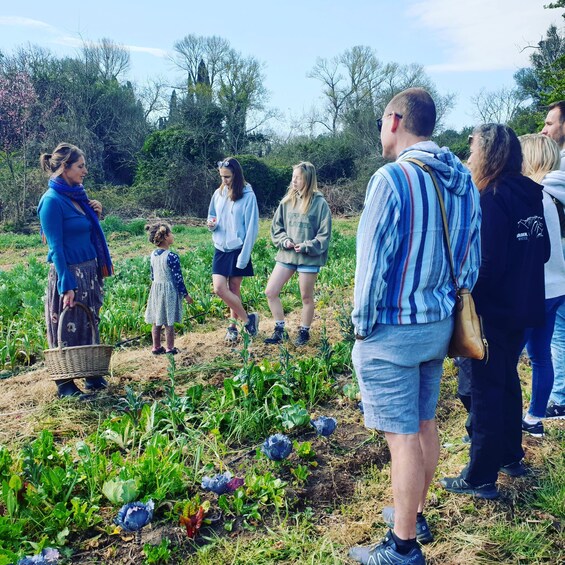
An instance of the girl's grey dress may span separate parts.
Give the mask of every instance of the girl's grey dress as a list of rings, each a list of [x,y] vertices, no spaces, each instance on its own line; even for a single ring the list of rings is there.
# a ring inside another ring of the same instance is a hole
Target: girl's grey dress
[[[163,325],[170,326],[182,320],[182,304],[183,296],[187,294],[180,270],[180,261],[176,254],[168,250],[156,249],[150,256],[153,283],[150,290],[145,316],[145,322],[159,326]]]

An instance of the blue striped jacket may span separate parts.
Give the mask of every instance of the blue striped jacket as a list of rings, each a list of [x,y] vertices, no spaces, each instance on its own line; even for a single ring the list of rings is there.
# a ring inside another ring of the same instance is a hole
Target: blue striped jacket
[[[374,174],[368,185],[364,207],[358,227],[353,320],[356,333],[361,336],[369,336],[378,324],[415,324],[439,321],[451,315],[455,302],[455,292],[444,238],[440,207],[431,177],[415,164],[403,161],[409,157],[419,159],[434,169],[444,199],[456,272],[459,286],[472,289],[477,279],[480,262],[480,226],[481,214],[478,191],[472,182],[470,173],[454,154],[430,141],[425,141],[412,146],[401,153],[396,162],[385,165]]]

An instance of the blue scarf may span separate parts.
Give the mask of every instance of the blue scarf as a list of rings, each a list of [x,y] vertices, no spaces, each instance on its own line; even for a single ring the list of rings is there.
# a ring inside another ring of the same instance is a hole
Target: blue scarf
[[[97,214],[88,203],[89,199],[82,185],[71,186],[60,176],[49,179],[48,186],[60,194],[61,194],[78,202],[92,226],[91,237],[92,242],[96,250],[99,275],[105,277],[112,275],[114,271],[108,247]]]

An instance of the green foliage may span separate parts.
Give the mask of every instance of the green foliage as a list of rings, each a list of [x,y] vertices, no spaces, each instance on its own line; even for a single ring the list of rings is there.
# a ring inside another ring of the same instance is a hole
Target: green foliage
[[[171,546],[171,540],[164,538],[158,545],[144,544],[143,551],[145,556],[144,565],[165,565],[169,563],[172,555]]]
[[[319,184],[330,184],[344,178],[351,178],[355,173],[355,161],[356,155],[350,139],[345,135],[331,135],[320,135],[314,138],[299,137],[291,139],[285,144],[277,148],[268,156],[268,161],[279,164],[293,165],[303,161],[311,161],[316,168]],[[287,181],[287,187],[290,181],[291,173]]]
[[[252,186],[256,195],[260,211],[264,213],[276,207],[281,199],[284,195],[291,181],[292,175],[292,170],[291,166],[285,165],[268,164],[266,160],[255,157],[251,155],[238,155],[237,158],[241,165],[246,179]]]

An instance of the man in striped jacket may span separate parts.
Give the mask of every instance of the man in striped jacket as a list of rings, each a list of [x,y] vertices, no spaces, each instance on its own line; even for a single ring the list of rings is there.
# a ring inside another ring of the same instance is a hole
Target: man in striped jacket
[[[445,204],[451,245],[458,286],[473,289],[480,264],[480,216],[479,195],[469,172],[454,154],[430,141],[436,119],[435,103],[424,89],[413,88],[396,95],[387,105],[382,119],[378,121],[384,158],[394,160],[377,171],[369,182],[357,236],[357,260],[355,278],[355,302],[352,317],[357,339],[353,351],[353,361],[361,391],[366,427],[383,430],[391,453],[391,471],[394,505],[383,510],[384,520],[391,528],[380,546],[352,548],[349,556],[361,563],[425,563],[416,539],[424,543],[434,540],[423,514],[425,499],[439,459],[439,443],[435,417],[443,363],[452,331],[455,293],[444,235],[440,206],[431,176],[417,165],[406,160],[413,157],[429,166],[434,172]]]

